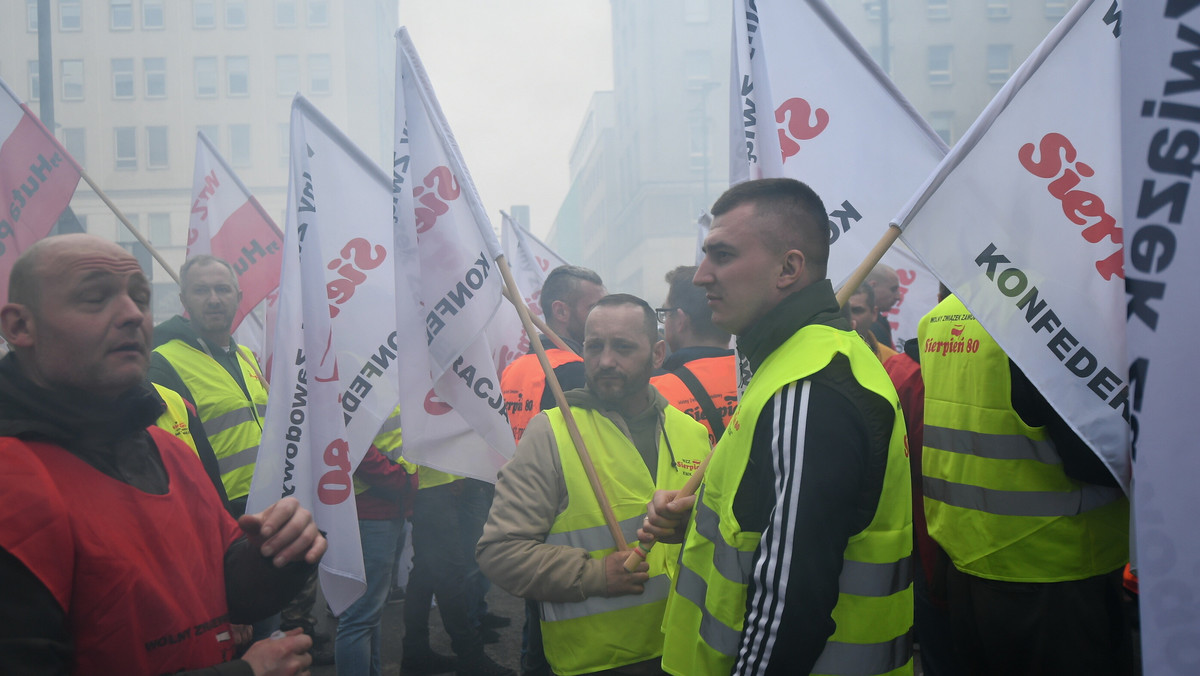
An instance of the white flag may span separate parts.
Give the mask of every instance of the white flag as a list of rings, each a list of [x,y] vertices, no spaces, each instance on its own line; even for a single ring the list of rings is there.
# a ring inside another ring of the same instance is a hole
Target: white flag
[[[734,76],[730,93],[736,113],[731,120],[731,138],[744,140],[731,156],[731,184],[745,179],[788,177],[803,181],[816,191],[830,211],[830,253],[827,277],[839,288],[887,230],[888,222],[946,153],[946,147],[822,0],[734,0]]]
[[[503,320],[488,329],[501,306],[502,278],[495,261],[501,249],[405,27],[397,30],[396,140],[393,173],[393,189],[397,261],[396,298],[401,344],[407,357],[402,364],[401,416],[405,437],[405,458],[420,464],[493,482],[497,471],[515,449],[500,388],[498,361],[515,357],[517,335],[512,346],[502,344],[504,337],[494,335],[502,326],[507,333],[510,322]]]
[[[542,312],[539,301],[541,288],[549,272],[555,268],[567,264],[565,260],[506,213],[502,212],[502,238],[504,254],[509,263],[515,283],[520,290],[531,313],[542,316]]]
[[[960,298],[1063,418],[1098,454],[1124,488],[1129,488],[1129,390],[1125,376],[1125,287],[1121,225],[1121,166],[1119,110],[1119,55],[1116,20],[1108,10],[1111,0],[1080,0],[1017,71],[895,220],[908,244]]]
[[[248,510],[257,511],[289,494],[313,512],[318,526],[328,535],[329,548],[320,565],[321,588],[336,615],[360,596],[365,587],[352,473],[398,400],[398,363],[404,358],[398,349],[393,298],[395,266],[392,253],[391,184],[385,173],[310,104],[298,95],[293,102],[291,118],[291,155],[286,232],[270,396]]]
[[[210,254],[230,263],[238,277],[239,287],[243,294],[233,325],[237,342],[251,349],[265,365],[268,361],[269,340],[265,335],[263,315],[267,311],[268,297],[278,289],[282,256],[282,234],[274,222],[203,132],[198,132],[195,159],[191,210],[189,224],[187,258],[202,254]]]
[[[1200,582],[1196,566],[1200,559],[1200,539],[1195,537],[1195,518],[1200,512],[1200,455],[1196,454],[1194,397],[1197,371],[1194,347],[1200,323],[1192,304],[1200,295],[1200,279],[1193,268],[1200,255],[1200,214],[1191,191],[1200,146],[1200,1],[1122,3],[1122,131],[1124,170],[1125,277],[1126,317],[1134,442],[1134,510],[1139,580],[1143,673],[1193,675],[1200,665],[1200,612],[1196,611]]]

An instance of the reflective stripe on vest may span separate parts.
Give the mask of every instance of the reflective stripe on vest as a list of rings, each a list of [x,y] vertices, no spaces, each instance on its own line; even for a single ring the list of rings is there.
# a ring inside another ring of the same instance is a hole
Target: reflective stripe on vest
[[[1013,407],[1009,358],[958,298],[951,295],[919,322],[918,334],[923,350],[922,366],[926,396],[922,478],[929,531],[959,570],[976,577],[1013,582],[1044,583],[1082,579],[1110,572],[1124,565],[1128,558],[1128,502],[1118,488],[1083,483],[1066,476],[1061,458],[1045,427],[1028,426]],[[954,347],[971,344],[971,351]]]
[[[647,557],[650,578],[642,594],[613,597],[591,597],[576,603],[542,603],[542,631],[546,657],[554,673],[566,676],[610,669],[655,658],[662,652],[661,625],[670,583],[670,560],[678,554],[679,545],[657,545]],[[691,473],[680,467],[696,467],[708,452],[707,429],[678,410],[666,407],[658,440],[658,457],[654,477],[623,429],[597,411],[571,407],[581,435],[591,452],[593,464],[627,544],[636,541],[636,532],[645,515],[645,508],[656,489],[678,489]],[[557,515],[545,540],[546,544],[577,547],[586,551],[591,558],[600,559],[617,549],[558,408],[544,412],[555,438],[568,498],[567,507]],[[674,467],[664,439],[669,436],[676,462]]]
[[[853,375],[863,387],[888,401],[895,413],[883,486],[875,514],[867,528],[851,537],[844,551],[837,601],[832,613],[836,628],[818,662],[817,673],[912,673],[912,531],[909,468],[903,445],[904,429],[894,388],[875,355],[857,335],[820,325],[802,328],[771,355],[754,374],[728,428],[713,455],[686,536],[678,579],[668,603],[663,658],[663,670],[679,675],[729,673],[735,665],[745,623],[748,583],[761,534],[742,530],[733,513],[733,503],[747,465],[755,426],[763,409],[783,386],[809,377],[826,366],[839,353],[848,358]],[[788,640],[783,635],[766,640]]]
[[[193,397],[199,418],[215,454],[222,481],[230,501],[248,495],[262,434],[262,419],[266,409],[267,393],[257,376],[255,367],[247,360],[253,358],[243,350],[234,351],[246,390],[241,387],[225,368],[204,352],[176,339],[154,349],[170,363]]]

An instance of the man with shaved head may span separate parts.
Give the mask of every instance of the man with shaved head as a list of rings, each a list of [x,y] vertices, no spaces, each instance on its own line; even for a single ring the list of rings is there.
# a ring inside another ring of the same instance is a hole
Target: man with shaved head
[[[899,277],[894,268],[880,262],[870,272],[864,283],[872,288],[877,314],[870,329],[879,342],[891,348],[895,347],[892,336],[891,325],[887,315],[901,298]]]
[[[693,282],[704,288],[714,324],[737,336],[739,351],[751,376],[732,419],[714,450],[698,496],[680,497],[675,491],[656,492],[639,538],[675,541],[686,528],[678,575],[664,620],[663,669],[673,674],[864,673],[912,673],[911,507],[903,425],[896,394],[880,362],[842,316],[827,274],[828,215],[819,197],[807,185],[791,179],[761,179],[734,185],[712,205],[713,220]]]
[[[75,234],[44,239],[27,249],[12,267],[8,302],[0,308],[0,329],[13,350],[0,361],[0,527],[0,574],[5,590],[0,597],[0,673],[91,674],[162,674],[204,669],[206,674],[295,674],[308,667],[310,638],[295,634],[255,644],[237,661],[229,622],[250,622],[272,613],[298,590],[327,547],[308,512],[290,498],[236,521],[228,514],[194,452],[173,435],[152,425],[163,411],[162,400],[144,384],[151,341],[150,284],[133,256],[116,244],[89,235]]]

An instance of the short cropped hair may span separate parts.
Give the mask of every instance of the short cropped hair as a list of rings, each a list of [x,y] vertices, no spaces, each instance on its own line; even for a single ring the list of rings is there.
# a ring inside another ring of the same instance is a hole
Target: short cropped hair
[[[644,330],[652,348],[660,339],[656,313],[649,303],[639,297],[625,293],[606,295],[600,299],[593,308],[622,306],[623,305],[633,305],[641,308],[644,318]]]
[[[545,317],[550,317],[553,304],[557,300],[572,305],[578,297],[578,293],[581,283],[585,281],[602,287],[603,283],[599,275],[590,269],[573,265],[562,265],[552,270],[543,283],[539,300],[539,304]]]
[[[777,227],[763,232],[764,241],[770,248],[783,250],[798,249],[804,254],[806,266],[811,268],[814,279],[823,279],[826,275],[829,252],[829,221],[828,214],[819,196],[806,184],[790,178],[772,178],[746,181],[732,186],[716,200],[711,210],[713,217],[718,217],[744,204],[754,204],[754,216],[775,216]]]
[[[668,306],[680,308],[689,318],[692,331],[702,338],[729,341],[730,334],[712,324],[712,309],[707,305],[706,291],[692,283],[698,266],[680,266],[666,273],[665,280],[669,286],[667,297]]]
[[[193,266],[198,265],[203,265],[218,264],[224,266],[229,272],[234,282],[235,288],[240,288],[238,281],[238,276],[230,263],[218,257],[207,254],[199,254],[188,259],[183,265],[180,270],[180,281],[181,289],[186,283],[188,273]]]
[[[867,295],[867,304],[869,308],[875,308],[875,295],[873,287],[868,284],[869,283],[863,282],[850,296],[861,295]]]

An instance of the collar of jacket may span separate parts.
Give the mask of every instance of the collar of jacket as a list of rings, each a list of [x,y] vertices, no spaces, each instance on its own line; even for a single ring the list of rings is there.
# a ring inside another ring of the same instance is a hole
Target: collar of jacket
[[[768,356],[778,348],[798,330],[810,324],[824,324],[840,330],[850,331],[849,321],[842,315],[830,281],[824,279],[803,288],[785,298],[737,338],[738,351],[749,361],[751,369],[756,370]]]

